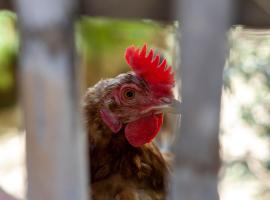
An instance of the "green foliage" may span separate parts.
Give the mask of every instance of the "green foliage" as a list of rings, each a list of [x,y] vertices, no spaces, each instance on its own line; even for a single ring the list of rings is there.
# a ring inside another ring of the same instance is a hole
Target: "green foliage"
[[[255,121],[254,116],[250,107],[251,106],[247,106],[243,105],[240,108],[240,112],[242,120],[244,120],[246,123],[254,125],[255,123],[256,125],[256,119]]]
[[[126,47],[132,45],[142,45],[147,42],[152,47],[164,50],[168,48],[166,40],[167,35],[171,33],[173,29],[173,25],[167,25],[147,20],[143,21],[132,21],[111,19],[99,18],[82,17],[75,25],[75,38],[77,50],[81,67],[85,73],[86,86],[96,83],[101,78],[112,77],[128,70],[128,68],[123,57]],[[4,106],[15,97],[14,94],[15,86],[16,62],[18,51],[19,41],[16,26],[16,17],[14,13],[7,11],[1,11],[0,14],[0,98],[0,105]]]
[[[82,67],[85,68],[86,85],[88,86],[93,84],[102,78],[114,77],[116,75],[125,72],[129,70],[125,62],[124,56],[124,52],[127,47],[131,45],[142,46],[145,42],[150,46],[160,50],[163,52],[168,48],[166,39],[168,36],[174,29],[172,24],[167,25],[147,20],[143,21],[132,21],[115,19],[82,17],[76,24],[76,44]]]
[[[226,81],[226,86],[229,86],[231,90],[231,81],[236,78],[241,80],[245,83],[247,87],[252,93],[252,97],[249,97],[251,102],[244,104],[240,105],[240,115],[243,121],[252,128],[253,128],[256,133],[263,135],[262,133],[268,132],[270,129],[270,81],[270,34],[260,34],[260,32],[237,30],[237,29],[231,32],[231,42],[230,55],[225,69],[224,78]]]
[[[77,32],[76,36],[77,47],[79,50],[79,52],[84,51],[87,55],[96,54],[100,52],[104,53],[104,51],[115,51],[115,48],[125,47],[131,44],[137,45],[141,45],[145,43],[153,41],[153,36],[158,32],[162,30],[162,28],[160,24],[150,21],[131,21],[110,19],[110,20],[102,18],[96,18],[82,17],[80,21],[76,24]]]
[[[14,81],[11,70],[12,65],[17,54],[18,46],[18,39],[17,34],[15,28],[15,24],[16,18],[14,14],[8,11],[1,11],[0,14],[0,76],[1,74],[0,83],[0,90],[7,90],[11,88],[14,84]]]
[[[270,157],[268,161],[267,159],[265,162],[265,165],[266,169],[270,171]]]
[[[7,11],[0,11],[0,107],[5,107],[11,105],[15,102],[16,98],[16,80],[15,78],[16,62],[18,51],[18,39],[16,27],[16,17],[14,13]]]
[[[227,167],[227,176],[232,179],[239,179],[250,178],[252,175],[248,166],[245,160],[237,160],[233,162]]]
[[[244,94],[242,100],[239,96],[237,107],[239,116],[239,123],[241,123],[252,132],[253,136],[263,139],[270,147],[270,76],[270,31],[246,30],[239,28],[231,30],[230,37],[230,54],[227,61],[227,65],[224,72],[225,88],[234,96],[238,96],[237,92]],[[249,158],[243,154],[241,159],[239,155],[237,160],[232,162],[232,167],[228,173],[244,175],[248,173],[254,176],[253,180],[256,180],[261,189],[266,186],[259,178],[258,173],[262,173],[250,168],[245,163]],[[253,152],[245,152],[255,159],[254,160],[258,159],[258,162],[262,164],[263,171],[268,171],[268,175],[270,176],[270,158],[258,158],[254,157]],[[269,185],[266,191],[270,194]],[[239,91],[239,87],[246,92]],[[270,156],[270,151],[266,150]],[[256,149],[254,147],[249,149]]]

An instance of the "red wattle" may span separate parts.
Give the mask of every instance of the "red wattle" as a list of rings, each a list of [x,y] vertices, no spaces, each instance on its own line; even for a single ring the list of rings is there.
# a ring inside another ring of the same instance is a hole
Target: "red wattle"
[[[160,129],[162,125],[163,121],[163,117],[162,113],[157,115],[153,115],[141,118],[135,121],[128,123],[125,128],[125,136],[128,141],[132,146],[137,147],[149,142],[156,136]]]

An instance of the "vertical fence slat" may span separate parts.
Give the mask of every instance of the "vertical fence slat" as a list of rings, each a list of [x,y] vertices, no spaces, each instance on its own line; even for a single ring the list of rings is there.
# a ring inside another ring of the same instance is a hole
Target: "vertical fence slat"
[[[226,33],[230,25],[230,4],[229,0],[207,0],[203,1],[197,0],[182,0],[176,7],[181,13],[179,18],[181,35],[181,69],[179,75],[182,81],[182,113],[180,133],[177,133],[177,139],[174,147],[175,157],[174,172],[172,176],[172,190],[170,194],[171,199],[178,200],[215,200],[219,199],[217,188],[218,180],[218,172],[220,164],[218,135],[219,129],[220,97],[221,97],[222,77],[223,67],[225,63],[226,47],[227,38]]]
[[[27,168],[28,178],[28,200],[72,200],[76,199],[81,200],[87,200],[87,185],[86,160],[85,135],[82,130],[78,110],[78,98],[76,90],[76,80],[74,64],[74,25],[75,1],[71,0],[17,0],[16,4],[18,15],[21,38],[20,71],[21,81],[21,91],[25,113],[26,135]]]

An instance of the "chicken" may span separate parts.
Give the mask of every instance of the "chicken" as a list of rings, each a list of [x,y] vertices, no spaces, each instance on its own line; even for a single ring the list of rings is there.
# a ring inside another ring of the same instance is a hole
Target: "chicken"
[[[147,48],[145,44],[141,49],[132,46],[127,48],[125,58],[132,71],[127,73],[121,74],[114,78],[100,81],[94,86],[87,90],[84,100],[84,107],[87,131],[89,141],[91,184],[91,192],[93,200],[162,200],[166,199],[166,179],[169,170],[168,165],[158,148],[152,141],[159,131],[162,125],[164,111],[170,111],[173,105],[177,105],[178,101],[174,99],[172,91],[174,84],[174,77],[170,67],[167,66],[165,58],[160,64],[159,55],[153,56],[153,50],[146,54]]]

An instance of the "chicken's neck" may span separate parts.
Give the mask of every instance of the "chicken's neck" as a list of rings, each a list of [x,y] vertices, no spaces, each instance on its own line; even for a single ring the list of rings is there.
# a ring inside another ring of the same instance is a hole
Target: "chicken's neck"
[[[165,189],[165,178],[168,171],[167,165],[158,149],[151,143],[143,145],[139,147],[134,147],[130,145],[125,136],[124,131],[125,125],[118,133],[113,133],[105,124],[101,118],[99,113],[100,105],[97,101],[93,100],[93,95],[90,101],[89,98],[85,106],[87,131],[90,145],[89,151],[91,163],[90,165],[91,169],[91,183],[97,182],[101,180],[106,180],[106,177],[110,177],[116,174],[126,178],[127,180],[131,179],[142,183],[147,182],[154,188],[161,191]]]

